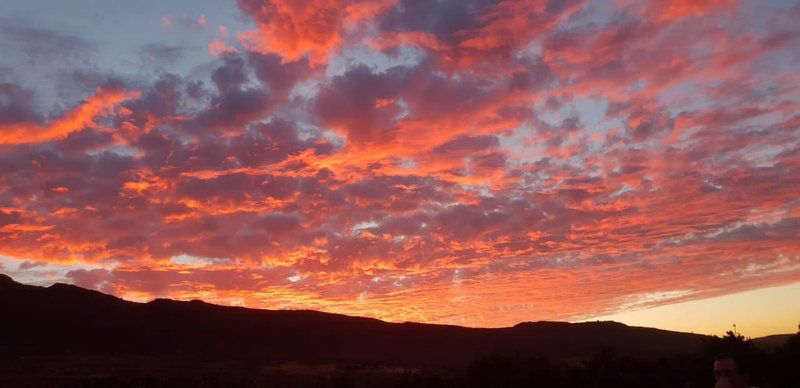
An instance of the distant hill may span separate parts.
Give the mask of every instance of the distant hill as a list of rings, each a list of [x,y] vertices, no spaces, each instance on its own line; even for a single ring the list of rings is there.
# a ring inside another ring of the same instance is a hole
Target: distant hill
[[[777,335],[764,336],[766,337],[753,338],[752,340],[758,347],[767,349],[771,349],[785,344],[794,334],[775,334]]]
[[[470,328],[455,326],[412,323],[390,323],[379,320],[311,311],[262,310],[214,305],[195,300],[187,302],[159,299],[146,303],[129,302],[110,295],[65,284],[55,284],[49,287],[23,285],[4,275],[0,275],[0,346],[20,351],[35,349],[38,354],[67,352],[96,354],[178,355],[206,359],[239,359],[270,364],[285,362],[314,363],[353,363],[415,367],[461,367],[478,358],[496,354],[537,355],[560,359],[588,357],[603,349],[638,358],[649,359],[691,352],[699,347],[704,336],[649,328],[631,327],[615,322],[566,323],[562,322],[528,322],[505,328]]]

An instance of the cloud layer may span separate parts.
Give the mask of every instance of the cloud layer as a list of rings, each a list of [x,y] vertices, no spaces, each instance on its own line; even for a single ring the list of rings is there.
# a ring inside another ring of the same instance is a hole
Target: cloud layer
[[[57,275],[77,284],[135,299],[159,297],[192,298],[264,308],[309,308],[384,318],[495,327],[535,319],[570,320],[800,280],[800,74],[795,64],[800,60],[800,5],[756,5],[731,1],[415,1],[320,0],[311,2],[238,0],[237,5],[252,26],[231,33],[224,25],[207,43],[209,62],[187,74],[169,73],[169,64],[180,60],[181,51],[153,41],[140,52],[165,64],[166,71],[133,77],[87,68],[95,77],[68,75],[71,97],[52,110],[41,105],[31,87],[7,79],[0,83],[0,255],[19,259],[18,272],[47,274],[43,267],[68,268]],[[23,54],[40,58],[43,41],[90,46],[77,39],[35,29],[2,27],[8,34],[25,35]]]

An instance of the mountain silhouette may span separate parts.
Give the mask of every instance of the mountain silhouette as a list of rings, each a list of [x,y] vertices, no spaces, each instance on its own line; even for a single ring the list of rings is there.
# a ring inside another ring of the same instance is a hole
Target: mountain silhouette
[[[413,367],[462,367],[479,358],[496,354],[509,354],[566,359],[588,357],[603,349],[622,355],[645,359],[678,355],[696,350],[706,336],[639,327],[632,327],[616,322],[567,323],[563,322],[527,322],[505,328],[471,328],[447,325],[385,322],[381,320],[312,311],[263,310],[215,305],[196,300],[183,302],[159,298],[147,303],[132,302],[99,292],[61,283],[46,287],[23,285],[0,273],[0,347],[17,353],[54,354],[108,354],[167,355],[208,360],[245,360],[251,363],[274,364],[284,362],[309,363],[353,363]]]

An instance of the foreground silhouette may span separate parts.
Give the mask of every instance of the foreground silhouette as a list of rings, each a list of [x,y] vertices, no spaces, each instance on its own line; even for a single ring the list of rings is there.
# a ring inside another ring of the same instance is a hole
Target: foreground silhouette
[[[146,303],[136,303],[70,285],[56,284],[47,288],[20,284],[0,273],[0,385],[77,385],[140,386],[144,385],[247,386],[266,384],[276,386],[456,385],[611,386],[586,384],[591,378],[610,372],[608,383],[620,386],[614,370],[642,370],[665,360],[687,360],[713,337],[629,326],[613,322],[568,323],[554,322],[523,323],[509,328],[485,329],[410,323],[387,323],[380,320],[309,311],[278,311],[219,306],[197,301],[183,302],[161,299]],[[711,378],[710,365],[706,374]]]

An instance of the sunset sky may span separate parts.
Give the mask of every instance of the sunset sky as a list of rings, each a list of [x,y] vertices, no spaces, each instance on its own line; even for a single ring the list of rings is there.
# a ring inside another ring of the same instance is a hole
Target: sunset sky
[[[746,336],[796,332],[800,316],[800,18],[800,1],[732,0],[247,0],[79,1],[3,0],[0,4],[0,271],[28,284],[71,283],[137,301],[165,297],[269,309],[302,308],[384,319],[492,327],[510,326],[523,321],[613,319],[639,325],[720,335],[735,323]]]

